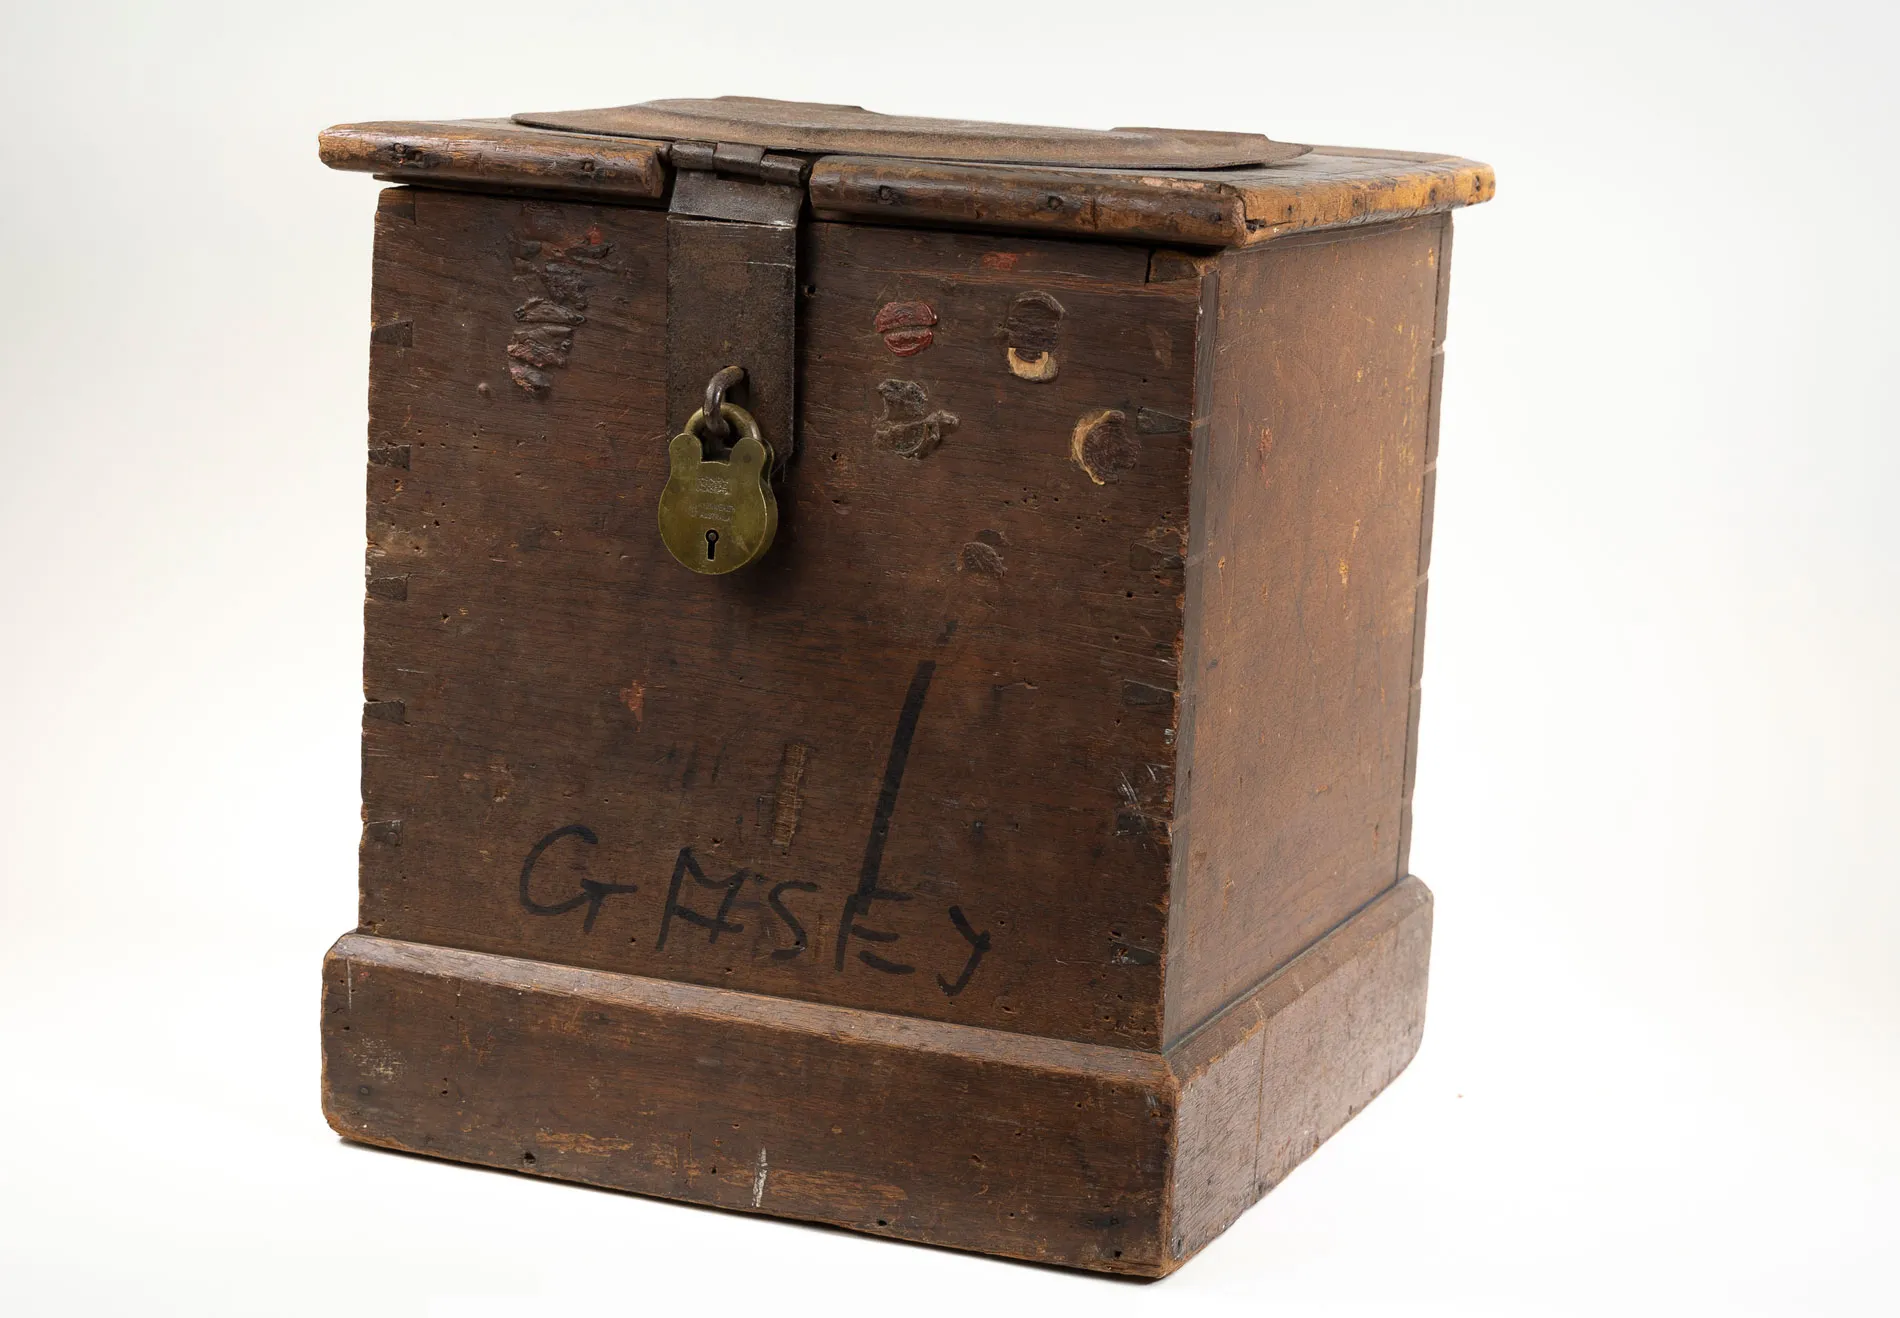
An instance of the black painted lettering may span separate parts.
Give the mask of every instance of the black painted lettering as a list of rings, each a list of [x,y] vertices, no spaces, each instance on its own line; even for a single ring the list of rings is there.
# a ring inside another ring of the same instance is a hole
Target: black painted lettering
[[[815,892],[818,884],[800,881],[785,881],[771,888],[767,896],[768,905],[777,917],[785,924],[792,935],[794,941],[792,947],[774,949],[770,956],[776,960],[787,960],[797,957],[806,949],[808,940],[803,925],[782,901],[783,894],[789,891]]]
[[[857,923],[858,917],[868,914],[874,901],[907,901],[910,895],[879,887],[882,857],[919,718],[935,671],[935,660],[919,660],[908,690],[893,737],[857,887],[844,904],[835,951],[834,968],[842,971],[850,940],[855,937],[881,943],[895,942],[898,934],[869,929]],[[912,974],[914,967],[884,959],[866,950],[859,950],[858,959],[874,969],[893,974]]]
[[[709,931],[708,943],[715,943],[721,933],[742,933],[744,925],[727,919],[736,897],[752,874],[750,870],[740,869],[724,881],[707,879],[688,846],[680,849],[671,877],[656,948],[664,949],[673,920],[677,918]],[[715,914],[707,916],[682,904],[680,894],[684,878],[689,873],[697,886],[716,891],[723,889],[725,894]]]
[[[539,903],[531,895],[534,870],[545,851],[561,838],[573,835],[591,847],[598,844],[598,836],[585,825],[577,823],[558,828],[535,843],[523,863],[519,885],[519,898],[522,906],[531,913],[543,916],[559,916],[584,905],[588,908],[582,926],[584,933],[590,931],[607,897],[616,894],[628,894],[637,891],[637,885],[604,883],[588,878],[580,879],[580,892],[554,903]]]
[[[976,932],[958,906],[949,907],[948,914],[954,926],[971,946],[971,952],[961,973],[953,983],[939,974],[936,981],[947,996],[955,997],[968,985],[982,958],[989,950],[991,945],[989,931]]]

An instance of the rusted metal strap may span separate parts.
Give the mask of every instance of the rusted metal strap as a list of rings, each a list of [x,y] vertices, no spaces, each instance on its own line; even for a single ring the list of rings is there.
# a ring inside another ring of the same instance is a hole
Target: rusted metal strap
[[[668,150],[676,171],[668,222],[668,423],[676,429],[705,402],[708,380],[727,367],[740,367],[745,378],[733,388],[734,401],[751,413],[776,455],[780,474],[796,450],[795,417],[797,227],[805,196],[803,181],[809,166],[802,158],[771,155],[760,148],[677,141]]]

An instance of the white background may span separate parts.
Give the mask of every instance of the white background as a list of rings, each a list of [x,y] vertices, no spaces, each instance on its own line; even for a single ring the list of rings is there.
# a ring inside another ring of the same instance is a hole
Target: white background
[[[1900,584],[1896,507],[1896,25],[1891,5],[1188,3],[595,4],[577,0],[112,6],[6,0],[0,27],[0,564],[0,1309],[8,1313],[893,1313],[1869,1313],[1892,1305],[1900,1197],[1900,901],[1895,880]],[[1174,1279],[1144,1287],[365,1151],[338,1142],[317,1111],[318,960],[354,919],[364,413],[372,181],[320,168],[313,134],[338,120],[474,115],[724,92],[858,103],[890,111],[1100,126],[1128,123],[1266,131],[1283,139],[1453,151],[1497,166],[1499,198],[1458,221],[1413,866],[1439,894],[1430,1022],[1419,1058],[1389,1092]]]

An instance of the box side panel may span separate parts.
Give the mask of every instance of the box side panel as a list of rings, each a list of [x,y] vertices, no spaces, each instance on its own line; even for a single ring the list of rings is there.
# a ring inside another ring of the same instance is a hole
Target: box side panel
[[[1195,280],[1149,282],[1145,249],[813,224],[800,259],[802,455],[781,490],[779,541],[761,563],[726,578],[691,575],[666,556],[654,523],[671,426],[663,413],[666,218],[634,209],[400,189],[387,195],[379,225],[374,306],[364,762],[363,929],[392,937],[1122,1046],[1158,1045],[1196,306]]]
[[[1168,948],[1166,1038],[1176,1040],[1397,881],[1412,713],[1424,482],[1445,218],[1292,238],[1223,257],[1206,397],[1207,432],[1195,474],[1196,524],[1190,550],[1183,680],[1182,777]]]

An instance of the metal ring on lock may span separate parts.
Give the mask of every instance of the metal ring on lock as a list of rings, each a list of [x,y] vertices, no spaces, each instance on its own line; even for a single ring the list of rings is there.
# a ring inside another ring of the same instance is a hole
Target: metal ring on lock
[[[719,432],[713,432],[712,419],[706,409],[696,410],[685,424],[684,432],[702,438],[701,426],[716,439],[723,439],[730,429],[737,429],[740,439],[749,438],[758,440],[771,453],[771,446],[765,441],[755,418],[743,408],[722,401],[718,404]]]

